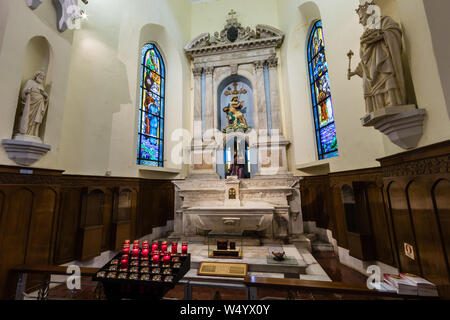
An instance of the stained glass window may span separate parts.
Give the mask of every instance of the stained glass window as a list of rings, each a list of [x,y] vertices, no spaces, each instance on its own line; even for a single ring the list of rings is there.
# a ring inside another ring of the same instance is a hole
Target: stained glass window
[[[163,167],[164,147],[164,124],[165,102],[165,67],[160,52],[154,44],[146,44],[142,50],[141,75],[139,115],[139,128],[137,154],[137,164],[150,166]]]
[[[338,156],[338,150],[335,123],[334,120],[332,100],[329,79],[328,68],[326,58],[322,22],[317,20],[313,26],[309,39],[308,46],[308,57],[309,79],[310,84],[314,118],[316,141],[319,159],[324,159]]]

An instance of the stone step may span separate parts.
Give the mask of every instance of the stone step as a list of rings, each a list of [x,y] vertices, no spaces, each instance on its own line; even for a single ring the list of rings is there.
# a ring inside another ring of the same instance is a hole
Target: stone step
[[[313,233],[306,233],[304,234],[306,238],[310,240],[312,242],[314,242],[319,239],[318,238],[317,234]]]
[[[334,248],[332,244],[328,243],[319,240],[315,240],[317,241],[312,242],[311,246],[313,252],[328,251],[334,251]]]

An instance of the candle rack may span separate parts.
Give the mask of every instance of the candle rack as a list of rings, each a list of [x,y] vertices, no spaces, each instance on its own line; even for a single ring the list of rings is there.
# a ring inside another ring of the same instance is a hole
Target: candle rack
[[[147,258],[142,255],[142,249],[140,246],[138,256],[133,256],[132,250],[126,255],[122,251],[101,268],[97,272],[93,277],[93,281],[100,281],[103,286],[106,298],[109,300],[134,299],[156,300],[160,299],[179,282],[190,269],[190,254],[183,254],[179,253],[170,255],[170,261],[164,260],[164,254],[160,254],[158,262],[154,261],[151,252]],[[127,266],[123,265],[124,256],[128,257]]]

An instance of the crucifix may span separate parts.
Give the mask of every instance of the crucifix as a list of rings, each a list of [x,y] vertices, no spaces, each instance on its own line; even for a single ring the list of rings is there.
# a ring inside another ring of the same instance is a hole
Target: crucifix
[[[242,94],[247,94],[247,90],[243,89],[239,90],[237,90],[237,86],[238,86],[237,82],[234,82],[233,85],[234,89],[233,92],[229,86],[228,89],[229,91],[224,92],[225,96],[233,95],[236,96]]]
[[[236,19],[237,12],[232,9],[228,14],[229,15],[229,19],[234,20],[232,19]]]

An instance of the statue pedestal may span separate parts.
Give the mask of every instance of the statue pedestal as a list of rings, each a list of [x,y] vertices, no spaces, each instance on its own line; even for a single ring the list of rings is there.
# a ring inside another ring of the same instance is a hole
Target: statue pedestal
[[[41,142],[40,138],[36,137],[28,138],[31,136],[22,135],[18,135],[13,139],[3,139],[2,144],[10,159],[19,165],[29,166],[41,159],[47,152],[51,150],[51,146]]]
[[[216,171],[216,150],[218,149],[218,145],[213,141],[193,141],[189,150],[190,154],[190,159],[191,163],[190,168],[190,176],[201,179],[218,179],[220,178]]]
[[[388,136],[392,143],[393,143],[404,149],[410,149],[416,147],[423,134],[423,123],[426,113],[426,109],[417,109],[415,105],[407,105],[403,106],[388,107],[369,114],[361,119],[363,126],[368,127],[372,126],[377,130]]]
[[[288,174],[287,159],[287,154],[286,152],[287,146],[291,143],[284,138],[285,137],[281,136],[271,136],[266,139],[259,139],[257,147],[258,151],[258,171],[257,176],[262,176],[279,175]]]

